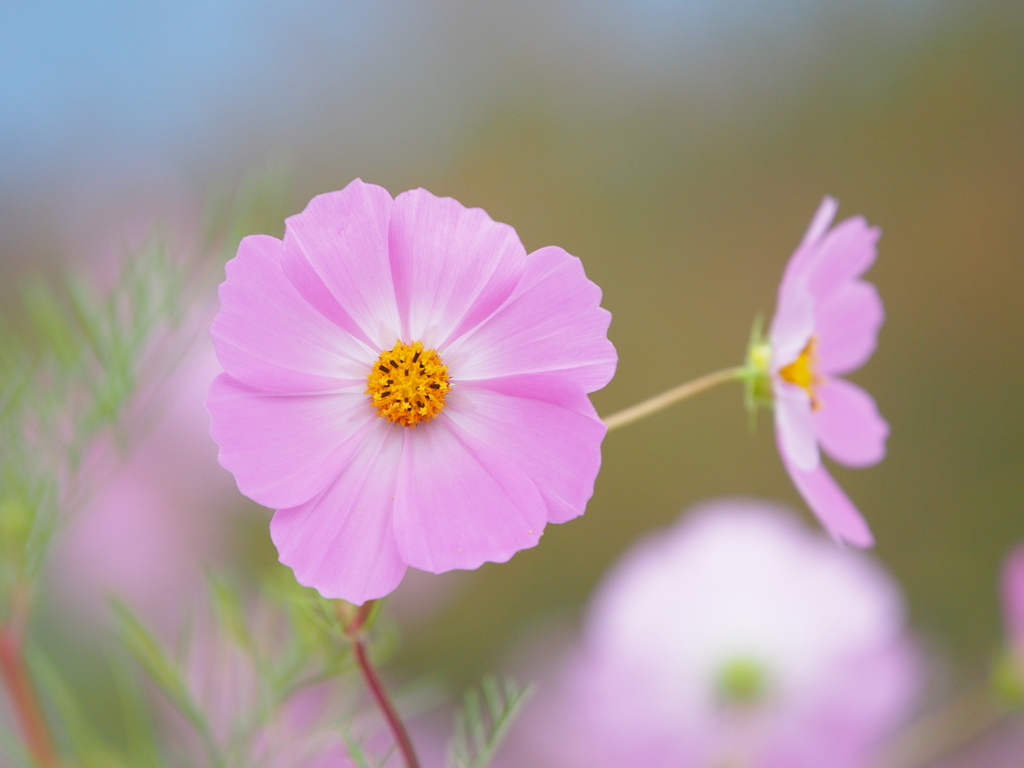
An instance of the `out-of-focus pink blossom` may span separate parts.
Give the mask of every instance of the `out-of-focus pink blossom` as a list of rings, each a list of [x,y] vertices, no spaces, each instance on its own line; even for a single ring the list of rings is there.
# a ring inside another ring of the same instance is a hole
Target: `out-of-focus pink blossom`
[[[525,741],[537,748],[530,764],[571,767],[717,768],[722,765],[755,768],[852,768],[867,765],[873,748],[907,716],[918,682],[917,655],[907,637],[902,596],[894,580],[876,561],[857,551],[835,548],[824,538],[805,529],[793,516],[767,503],[723,499],[686,515],[675,527],[638,543],[608,574],[593,599],[581,642],[556,680],[543,689],[523,722]]]
[[[1024,671],[1024,543],[1014,548],[1006,558],[1003,565],[1001,583],[1002,602],[1004,625],[1008,644],[1019,655],[1022,671]]]
[[[148,620],[165,630],[173,629],[180,607],[193,598],[192,591],[202,583],[202,569],[221,558],[229,516],[224,514],[235,492],[230,475],[216,464],[216,444],[209,438],[209,420],[203,404],[204,394],[219,368],[210,341],[201,340],[156,395],[155,422],[138,443],[132,445],[124,463],[108,462],[116,467],[110,477],[101,480],[88,504],[62,533],[52,561],[53,581],[61,596],[83,614],[106,615],[108,595],[123,599]]]
[[[879,230],[869,226],[861,216],[848,219],[829,229],[839,204],[826,196],[786,269],[779,288],[777,308],[769,331],[771,374],[777,441],[784,464],[800,493],[834,539],[868,547],[874,542],[865,520],[823,465],[818,446],[839,463],[860,468],[882,460],[889,429],[869,394],[840,377],[860,367],[872,355],[885,312],[875,287],[859,278],[874,262]]]
[[[211,330],[224,373],[214,381],[207,400],[221,464],[233,472],[241,492],[276,511],[270,531],[281,558],[301,583],[355,603],[381,597],[395,589],[409,566],[436,573],[508,560],[517,550],[536,545],[547,522],[561,523],[581,514],[593,490],[605,428],[586,395],[606,384],[614,373],[616,354],[606,335],[610,315],[599,306],[601,291],[586,278],[580,261],[556,246],[527,254],[514,230],[452,200],[414,189],[393,199],[385,189],[356,180],[343,190],[315,197],[303,212],[287,219],[283,241],[267,236],[245,237],[220,289],[221,308]]]

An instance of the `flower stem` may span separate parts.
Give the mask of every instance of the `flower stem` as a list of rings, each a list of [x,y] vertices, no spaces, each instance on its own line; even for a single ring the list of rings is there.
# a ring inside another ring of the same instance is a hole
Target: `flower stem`
[[[644,418],[690,397],[720,384],[730,381],[743,379],[749,373],[745,365],[714,372],[677,386],[609,416],[603,420],[609,432]]]
[[[905,729],[885,751],[878,763],[879,768],[921,768],[965,745],[996,724],[1011,712],[1007,706],[999,704],[993,695],[988,680],[976,684],[936,711]]]
[[[18,630],[17,623],[13,623],[0,627],[0,674],[12,708],[20,724],[26,746],[31,759],[38,768],[57,768],[61,765],[24,659],[22,635]]]
[[[421,768],[407,730],[389,698],[381,680],[369,659],[363,633],[365,625],[372,612],[376,601],[371,600],[362,605],[351,620],[343,624],[346,635],[352,644],[356,661],[367,687],[389,727],[407,768]]]

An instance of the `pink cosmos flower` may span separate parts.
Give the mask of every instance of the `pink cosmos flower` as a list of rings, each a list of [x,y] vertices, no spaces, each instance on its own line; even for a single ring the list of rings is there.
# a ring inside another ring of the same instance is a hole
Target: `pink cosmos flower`
[[[875,287],[859,278],[874,262],[879,231],[860,217],[848,219],[829,229],[839,204],[826,196],[787,266],[779,289],[777,308],[769,331],[771,377],[777,440],[784,465],[802,496],[834,539],[865,548],[874,542],[866,522],[823,465],[818,446],[832,458],[847,466],[862,467],[876,463],[884,457],[889,424],[879,415],[874,401],[864,390],[839,377],[860,367],[872,355],[885,312]]]
[[[506,561],[516,551],[536,544],[547,522],[563,522],[581,514],[593,490],[605,430],[586,394],[604,386],[614,373],[617,355],[606,334],[611,315],[599,306],[601,291],[586,278],[580,261],[556,246],[527,253],[513,229],[455,201],[415,189],[392,199],[385,189],[356,180],[343,190],[315,197],[303,212],[287,219],[283,241],[260,235],[244,238],[220,288],[221,308],[211,330],[224,373],[212,384],[207,400],[221,464],[232,472],[242,493],[276,510],[270,529],[282,562],[292,567],[300,583],[358,604],[393,591],[408,566],[436,573]]]
[[[727,765],[751,768],[865,768],[877,747],[907,717],[920,681],[921,666],[906,629],[903,600],[897,583],[877,562],[857,550],[837,548],[782,509],[755,500],[727,499],[709,503],[683,516],[673,528],[650,536],[631,549],[607,574],[591,602],[581,641],[531,704],[513,735],[514,765],[582,767],[708,768]]]

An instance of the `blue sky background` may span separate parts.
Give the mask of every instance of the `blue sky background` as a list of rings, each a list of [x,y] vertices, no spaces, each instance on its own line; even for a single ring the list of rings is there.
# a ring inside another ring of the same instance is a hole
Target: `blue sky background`
[[[694,85],[717,91],[717,99],[754,75],[764,87],[781,87],[814,64],[813,30],[843,12],[840,0],[739,0],[728,2],[649,0],[453,3],[226,0],[184,0],[174,3],[69,0],[54,2],[0,4],[0,196],[19,196],[25,189],[80,178],[91,184],[121,184],[126,177],[223,170],[226,160],[294,147],[333,123],[357,153],[404,158],[431,143],[449,140],[521,82],[572,82],[577,102],[591,107],[621,100],[635,88]],[[895,35],[921,30],[926,13],[924,0],[872,0]],[[409,138],[405,125],[416,125],[416,138]],[[749,67],[752,56],[769,66]]]

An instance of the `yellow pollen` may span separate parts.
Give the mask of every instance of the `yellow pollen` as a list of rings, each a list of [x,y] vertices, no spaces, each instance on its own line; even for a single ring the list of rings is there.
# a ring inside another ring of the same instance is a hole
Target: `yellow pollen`
[[[816,336],[812,336],[797,358],[791,363],[779,369],[778,374],[784,380],[800,387],[805,390],[810,398],[812,409],[817,409],[821,406],[816,394],[817,387],[821,385],[824,381],[817,371],[818,361],[816,350],[817,342]]]
[[[368,376],[366,394],[371,395],[371,401],[378,410],[378,415],[407,427],[414,427],[422,421],[431,421],[443,408],[446,394],[451,388],[447,369],[434,349],[424,350],[422,342],[416,341],[410,345],[397,340],[393,349],[381,353]]]

